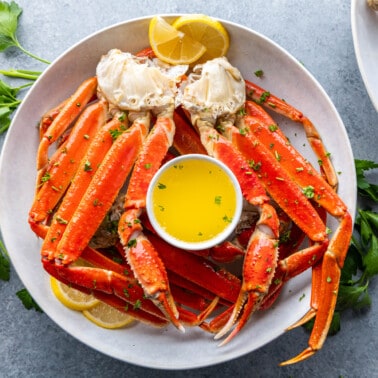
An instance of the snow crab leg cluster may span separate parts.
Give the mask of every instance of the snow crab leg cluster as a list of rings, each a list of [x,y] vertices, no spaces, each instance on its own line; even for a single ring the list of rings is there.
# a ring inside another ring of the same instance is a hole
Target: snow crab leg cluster
[[[255,311],[269,307],[278,296],[285,281],[313,267],[311,308],[306,316],[293,326],[299,325],[316,316],[315,325],[306,350],[284,364],[294,363],[309,357],[323,346],[335,307],[341,268],[348,248],[352,230],[352,220],[345,205],[336,193],[337,179],[328,155],[314,126],[302,113],[250,82],[244,80],[239,71],[224,58],[217,58],[197,67],[186,77],[187,66],[169,67],[153,59],[149,49],[136,56],[112,49],[98,64],[96,76],[85,81],[71,97],[42,117],[40,144],[37,155],[38,174],[35,197],[29,216],[30,227],[43,241],[41,252],[43,266],[50,275],[85,292],[91,292],[102,300],[146,322],[160,326],[170,323],[183,332],[183,324],[196,325],[220,338],[227,335],[220,345],[230,341],[244,326]],[[146,194],[149,183],[163,162],[174,154],[206,153],[223,162],[235,173],[247,203],[246,211],[235,238],[209,250],[193,253],[175,248],[159,238],[151,227],[145,213]],[[267,97],[272,109],[302,124],[313,149],[322,163],[320,173],[293,147],[272,118],[262,107]],[[94,236],[103,229],[107,219],[116,213],[115,208],[120,210],[114,219],[117,227],[105,243],[94,246]],[[241,280],[218,265],[236,258],[243,259]],[[339,220],[338,228],[329,241],[325,222],[326,212]],[[59,146],[49,157],[49,147],[57,141]],[[299,249],[304,237],[309,238],[309,246]],[[109,252],[117,254],[118,262],[112,261]],[[215,308],[219,315],[207,320]]]

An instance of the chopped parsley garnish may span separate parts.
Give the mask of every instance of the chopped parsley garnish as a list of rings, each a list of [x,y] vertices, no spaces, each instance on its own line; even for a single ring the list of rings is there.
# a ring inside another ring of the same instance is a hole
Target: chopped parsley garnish
[[[303,188],[302,191],[307,198],[312,199],[314,196],[314,187],[310,185],[308,186]]]
[[[47,181],[51,179],[51,176],[49,172],[45,172],[45,173],[41,178],[41,183],[47,182]]]
[[[231,223],[232,221],[232,217],[229,217],[226,215],[221,219],[227,223]]]
[[[90,161],[86,160],[88,161],[85,161],[84,166],[84,171],[92,171],[92,167]]]
[[[110,129],[109,132],[111,136],[113,141],[114,141],[121,135],[126,131],[126,127],[122,126],[119,128]]]

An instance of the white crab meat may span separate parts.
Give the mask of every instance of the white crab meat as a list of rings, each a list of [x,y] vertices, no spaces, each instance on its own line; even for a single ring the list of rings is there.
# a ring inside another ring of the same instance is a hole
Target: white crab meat
[[[112,49],[105,55],[101,59],[96,69],[99,91],[111,105],[123,110],[140,111],[152,110],[164,107],[174,106],[177,92],[177,84],[188,69],[188,66],[176,66],[174,67],[161,64],[155,60],[137,57],[129,53],[121,51],[117,49]]]
[[[239,70],[231,65],[225,57],[221,57],[208,61],[204,64],[196,66],[188,78],[187,84],[182,86],[180,95],[177,98],[176,105],[180,104],[194,116],[200,116],[201,119],[208,118],[215,120],[220,117],[228,116],[234,114],[243,106],[246,99],[245,88],[245,82]]]

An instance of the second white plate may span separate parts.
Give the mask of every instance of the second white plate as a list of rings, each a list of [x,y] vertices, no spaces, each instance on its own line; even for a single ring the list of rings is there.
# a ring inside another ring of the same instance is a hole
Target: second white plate
[[[375,108],[378,112],[378,12],[371,9],[369,7],[366,0],[352,0],[351,7],[351,22],[353,39],[356,57],[361,74],[363,80],[368,93]]]

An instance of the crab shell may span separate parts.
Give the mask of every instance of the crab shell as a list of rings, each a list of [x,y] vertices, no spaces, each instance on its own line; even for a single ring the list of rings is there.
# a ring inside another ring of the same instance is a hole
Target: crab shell
[[[141,111],[145,111],[149,110],[158,111],[163,107],[173,107],[175,103],[175,99],[177,92],[177,84],[180,80],[187,70],[188,66],[181,66],[169,67],[164,65],[156,60],[137,57],[129,53],[123,52],[117,49],[112,49],[105,55],[101,59],[97,67],[96,72],[100,92],[112,106],[122,110]]]
[[[221,57],[196,66],[188,78],[187,85],[183,85],[180,92],[177,97],[176,104],[179,103],[193,115],[202,119],[207,119],[215,121],[217,118],[235,114],[244,104],[246,99],[245,86],[245,82],[239,70],[235,67],[231,65],[225,57]]]

